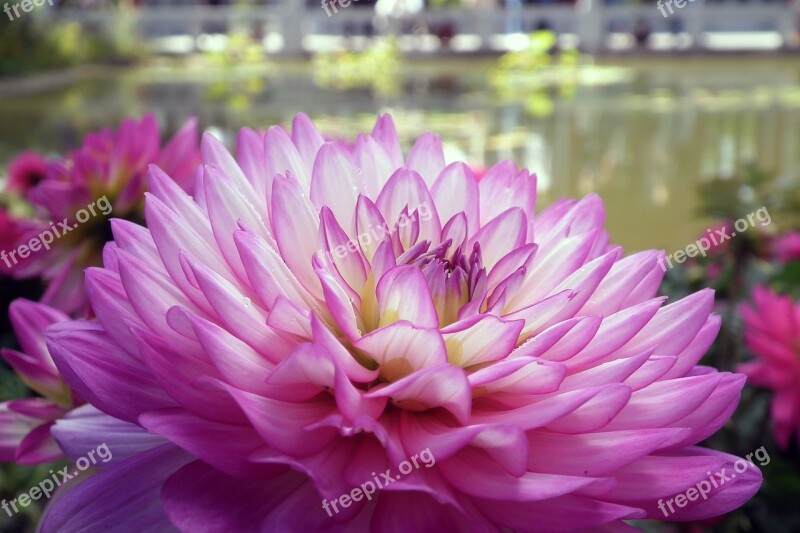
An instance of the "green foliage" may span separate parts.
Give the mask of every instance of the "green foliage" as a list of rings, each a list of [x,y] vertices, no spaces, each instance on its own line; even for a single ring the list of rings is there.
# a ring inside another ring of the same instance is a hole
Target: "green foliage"
[[[515,71],[523,75],[536,73],[547,67],[556,63],[551,53],[556,51],[556,35],[550,31],[537,31],[530,35],[527,46],[523,50],[510,52],[503,55],[498,61],[498,69],[501,73],[508,74]],[[578,54],[573,49],[572,54]]]
[[[778,292],[791,295],[796,300],[800,300],[800,261],[795,261],[779,268],[771,278],[770,283]]]
[[[26,490],[37,485],[42,480],[50,476],[49,470],[53,465],[42,465],[37,467],[23,466],[12,464],[0,464],[0,500],[10,501],[16,498],[21,490]],[[1,511],[0,522],[0,532],[19,533],[36,531],[35,525],[41,516],[45,502],[40,500],[31,502],[27,508],[20,508],[20,512],[9,518],[5,511]]]
[[[127,18],[123,16],[119,17],[121,27],[115,29],[113,38],[108,37],[108,33],[99,29],[93,30],[72,22],[60,22],[53,18],[44,20],[35,13],[31,13],[10,22],[6,17],[0,18],[0,76],[16,75],[52,69],[61,69],[91,62],[130,61],[138,56],[130,39],[131,32],[125,27]]]
[[[210,68],[221,73],[213,78],[216,80],[207,87],[207,97],[213,101],[223,101],[233,110],[243,111],[250,107],[252,100],[264,92],[266,85],[266,80],[257,68],[264,64],[264,50],[262,45],[245,32],[233,32],[228,37],[227,44],[224,50],[206,52],[204,57]]]
[[[461,7],[461,0],[429,0],[428,7],[431,9],[456,8]]]
[[[628,70],[618,67],[602,67],[591,64],[574,48],[558,49],[556,34],[550,31],[537,31],[528,36],[527,44],[523,49],[507,53],[500,57],[489,75],[489,82],[500,102],[519,102],[531,116],[541,117],[550,115],[554,108],[553,100],[560,98],[570,98],[581,85],[603,85],[626,82],[630,76]]]
[[[800,227],[800,190],[795,179],[778,179],[768,172],[753,165],[744,165],[734,176],[719,176],[700,185],[700,214],[731,221],[744,217],[765,205],[773,217],[779,219],[785,227]]]
[[[344,51],[316,54],[313,59],[314,79],[319,86],[327,88],[346,89],[368,88],[373,90],[378,95],[386,97],[395,97],[402,89],[402,85],[399,81],[403,63],[403,55],[396,40],[392,38],[380,40],[363,52],[352,52]]]

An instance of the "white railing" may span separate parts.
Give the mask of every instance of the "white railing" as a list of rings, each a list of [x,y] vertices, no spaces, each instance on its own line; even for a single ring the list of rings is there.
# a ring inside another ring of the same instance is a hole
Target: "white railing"
[[[325,39],[340,39],[357,34],[369,35],[384,34],[405,35],[410,26],[426,28],[434,35],[442,31],[455,35],[452,50],[487,51],[508,49],[506,38],[511,34],[546,27],[561,35],[574,35],[586,51],[595,52],[614,48],[614,37],[644,27],[660,36],[683,35],[683,48],[705,49],[713,45],[712,34],[735,35],[771,34],[779,47],[796,47],[800,11],[798,6],[779,4],[711,4],[700,2],[688,3],[666,19],[654,4],[633,6],[616,5],[604,7],[597,2],[579,1],[577,6],[560,4],[527,7],[514,11],[492,10],[454,10],[426,11],[409,20],[378,20],[370,9],[356,7],[340,8],[337,15],[328,16],[322,7],[304,7],[301,3],[263,6],[151,6],[122,11],[110,8],[102,10],[65,9],[51,12],[51,16],[91,26],[101,31],[113,31],[122,17],[129,17],[126,26],[145,43],[156,43],[165,38],[181,36],[194,47],[200,35],[242,30],[265,37],[265,42],[272,42],[271,53],[300,54],[315,50]]]

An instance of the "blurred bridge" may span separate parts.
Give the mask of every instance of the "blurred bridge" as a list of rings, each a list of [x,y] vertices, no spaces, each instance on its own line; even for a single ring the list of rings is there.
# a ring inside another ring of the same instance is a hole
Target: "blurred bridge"
[[[60,20],[76,21],[96,31],[112,31],[123,26],[156,52],[187,53],[200,49],[225,48],[226,34],[242,30],[261,39],[268,54],[296,55],[338,48],[361,49],[370,46],[372,36],[396,35],[404,51],[414,53],[491,53],[512,50],[524,44],[523,34],[538,29],[552,29],[564,43],[578,44],[586,52],[657,51],[698,51],[799,49],[798,24],[800,20],[800,2],[762,1],[727,3],[698,0],[665,0],[639,5],[621,4],[619,0],[579,0],[575,3],[551,3],[498,7],[422,10],[407,16],[380,15],[369,0],[354,0],[346,7],[348,0],[327,0],[325,4],[295,0],[267,0],[263,5],[207,5],[185,0],[170,0],[170,5],[146,3],[164,0],[144,0],[145,4],[130,8],[64,8],[50,13]]]

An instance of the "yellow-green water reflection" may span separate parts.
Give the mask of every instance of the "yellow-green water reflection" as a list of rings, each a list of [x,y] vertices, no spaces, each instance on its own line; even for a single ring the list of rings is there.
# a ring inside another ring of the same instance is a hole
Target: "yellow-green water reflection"
[[[84,131],[115,123],[124,115],[155,111],[170,130],[175,128],[191,113],[231,143],[239,126],[263,127],[273,123],[288,123],[295,112],[305,111],[333,137],[348,136],[370,127],[377,111],[393,112],[401,134],[407,141],[424,130],[434,130],[446,140],[450,154],[477,163],[512,158],[538,173],[542,206],[562,196],[578,196],[597,191],[607,202],[608,224],[615,241],[630,250],[654,247],[681,248],[706,227],[706,221],[696,218],[696,185],[715,175],[730,175],[743,163],[754,162],[766,170],[796,181],[800,166],[800,65],[790,58],[722,58],[634,59],[613,62],[630,70],[630,81],[609,85],[575,87],[573,91],[546,90],[536,96],[547,101],[535,112],[524,102],[499,98],[488,82],[492,61],[471,59],[405,63],[401,74],[390,80],[400,90],[379,93],[369,89],[328,90],[315,85],[311,64],[248,65],[243,94],[220,95],[220,82],[243,76],[234,66],[215,70],[203,65],[166,65],[134,70],[95,70],[76,82],[45,91],[0,89],[0,163],[21,149],[60,150],[76,145]]]

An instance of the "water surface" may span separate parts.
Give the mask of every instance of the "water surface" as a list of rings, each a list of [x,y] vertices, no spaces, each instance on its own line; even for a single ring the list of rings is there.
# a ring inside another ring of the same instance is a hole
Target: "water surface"
[[[630,251],[655,247],[676,250],[694,239],[709,223],[697,217],[696,184],[711,177],[731,175],[744,163],[754,162],[766,170],[796,180],[800,165],[800,64],[791,58],[717,57],[616,59],[613,64],[630,69],[628,82],[611,85],[545,89],[519,99],[501,100],[488,83],[492,60],[462,59],[405,63],[400,73],[382,81],[381,90],[321,88],[315,84],[311,64],[285,64],[212,70],[199,66],[177,68],[169,64],[133,69],[95,69],[77,81],[45,90],[0,92],[0,164],[24,148],[58,152],[76,145],[85,132],[118,122],[123,116],[154,111],[171,132],[189,115],[198,116],[203,127],[223,136],[230,145],[239,126],[263,127],[276,123],[287,124],[295,112],[305,111],[331,135],[347,137],[371,126],[375,112],[393,112],[406,143],[421,131],[432,130],[443,136],[450,154],[478,164],[511,158],[539,174],[540,205],[545,206],[561,196],[581,196],[595,191],[604,198],[608,211],[608,225],[614,240]]]

